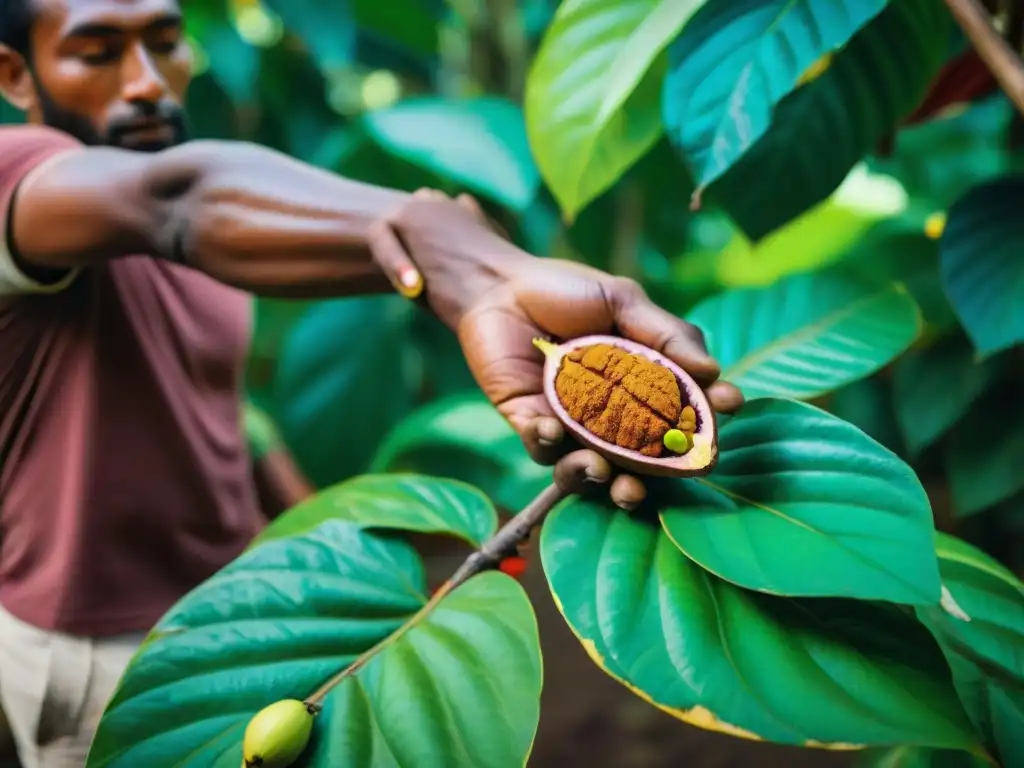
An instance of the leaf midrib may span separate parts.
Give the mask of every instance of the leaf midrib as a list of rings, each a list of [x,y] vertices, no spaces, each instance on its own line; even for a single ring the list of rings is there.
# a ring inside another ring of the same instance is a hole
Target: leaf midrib
[[[780,8],[771,23],[752,44],[752,54],[739,70],[723,103],[727,107],[731,105],[736,97],[740,81],[744,79],[745,74],[759,61],[765,40],[771,38],[782,19],[790,13],[795,5],[805,0],[789,0]],[[709,172],[706,168],[699,185],[705,187],[721,175],[726,170],[727,164],[722,163],[720,168],[714,154],[712,154]],[[707,146],[712,148],[724,132],[723,127],[726,123],[731,111],[725,108],[716,122],[711,136],[711,140],[707,142]]]
[[[797,346],[807,340],[823,334],[866,305],[897,295],[907,295],[905,290],[899,283],[891,283],[885,288],[857,299],[838,310],[829,313],[815,322],[779,337],[763,347],[744,357],[723,371],[721,378],[728,381],[748,372],[766,359],[770,359],[780,348]],[[919,329],[920,321],[919,313],[915,313],[915,330]]]

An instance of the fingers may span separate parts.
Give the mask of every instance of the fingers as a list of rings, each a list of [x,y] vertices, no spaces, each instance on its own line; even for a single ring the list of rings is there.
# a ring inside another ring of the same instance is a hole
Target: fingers
[[[634,510],[645,500],[647,493],[646,487],[640,479],[634,476],[624,474],[620,474],[613,481],[610,490],[610,495],[613,502],[621,508],[628,510]]]
[[[718,413],[730,414],[735,413],[741,409],[745,401],[742,392],[735,386],[724,381],[717,381],[704,390],[711,408]]]
[[[554,467],[554,481],[564,492],[586,496],[601,492],[607,488],[613,503],[625,510],[634,510],[643,502],[647,494],[646,487],[638,478],[623,474],[615,476],[615,470],[609,462],[597,453],[586,449],[574,451],[566,455]]]
[[[457,203],[466,209],[498,235],[507,240],[509,236],[508,232],[499,224],[488,216],[475,198],[467,194],[463,193],[458,195],[456,199]]]
[[[398,237],[387,221],[380,220],[373,223],[368,229],[368,244],[375,261],[398,292],[409,299],[416,299],[423,293],[424,282],[421,274],[412,261]]]
[[[663,309],[650,300],[640,286],[630,282],[619,282],[615,288],[616,294],[610,297],[615,314],[615,323],[621,334],[627,338],[650,347],[663,354],[681,367],[703,386],[708,385],[715,381],[721,373],[720,366],[708,353],[703,334],[700,329]]]
[[[556,464],[553,475],[555,483],[566,493],[587,494],[600,487],[604,486],[611,480],[613,472],[611,464],[597,453],[584,449],[580,449],[568,454]]]
[[[548,465],[555,464],[569,449],[568,441],[564,441],[565,432],[562,424],[555,417],[538,417],[530,422],[521,434],[521,438],[532,459],[542,465]]]

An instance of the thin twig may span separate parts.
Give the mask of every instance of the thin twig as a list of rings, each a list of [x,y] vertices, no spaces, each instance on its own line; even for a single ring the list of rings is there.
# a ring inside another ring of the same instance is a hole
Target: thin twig
[[[305,700],[307,707],[319,708],[330,691],[346,679],[354,674],[381,651],[395,642],[436,608],[442,600],[474,575],[497,567],[503,559],[513,553],[529,536],[533,529],[540,524],[556,504],[564,498],[566,493],[553,483],[542,491],[521,511],[512,518],[476,551],[470,554],[456,572],[439,587],[425,604],[396,631],[361,655],[350,665],[329,680]]]
[[[1003,91],[1019,111],[1024,115],[1024,63],[1019,56],[1001,36],[992,23],[991,18],[982,5],[976,0],[945,0],[951,13],[993,75]]]

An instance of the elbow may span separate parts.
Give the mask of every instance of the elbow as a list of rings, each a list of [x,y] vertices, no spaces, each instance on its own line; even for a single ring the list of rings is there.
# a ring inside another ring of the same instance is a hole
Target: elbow
[[[203,140],[175,147],[153,155],[143,183],[143,192],[150,205],[152,221],[150,251],[157,257],[168,261],[187,264],[193,251],[197,231],[204,229],[203,182],[210,176],[210,165],[222,150],[225,142]]]
[[[146,194],[157,212],[152,247],[157,257],[213,273],[232,269],[232,263],[241,258],[234,233],[239,227],[238,212],[226,203],[244,187],[237,174],[252,163],[251,150],[246,143],[201,139],[156,154],[146,178]]]

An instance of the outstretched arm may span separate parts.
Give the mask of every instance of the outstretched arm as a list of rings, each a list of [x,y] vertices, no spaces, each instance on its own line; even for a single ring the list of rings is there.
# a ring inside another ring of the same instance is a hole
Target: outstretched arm
[[[370,242],[374,222],[399,208],[410,195],[348,180],[256,145],[238,142],[194,142],[151,155],[108,148],[85,148],[46,128],[20,129],[34,132],[53,155],[28,171],[18,188],[9,219],[8,244],[19,265],[31,276],[58,280],[60,273],[121,256],[141,253],[188,264],[234,286],[266,295],[315,297],[389,291],[392,286],[371,255]]]
[[[23,262],[36,269],[69,270],[128,254],[147,253],[197,268],[226,283],[263,295],[323,297],[389,290],[383,270],[402,260],[413,262],[424,281],[423,301],[458,337],[470,368],[485,394],[516,430],[537,462],[556,464],[555,477],[564,488],[577,487],[585,477],[599,485],[612,481],[610,494],[621,506],[634,507],[645,493],[638,478],[615,474],[608,461],[592,451],[574,449],[543,395],[542,357],[531,342],[537,335],[570,338],[596,333],[620,335],[658,350],[691,374],[705,390],[712,407],[720,411],[735,411],[744,401],[738,389],[718,380],[719,366],[707,353],[700,330],[654,304],[637,283],[575,263],[529,256],[503,238],[465,207],[446,199],[425,199],[343,179],[260,147],[246,143],[201,141],[147,156],[107,149],[72,149],[26,175],[14,204],[9,241]]]

